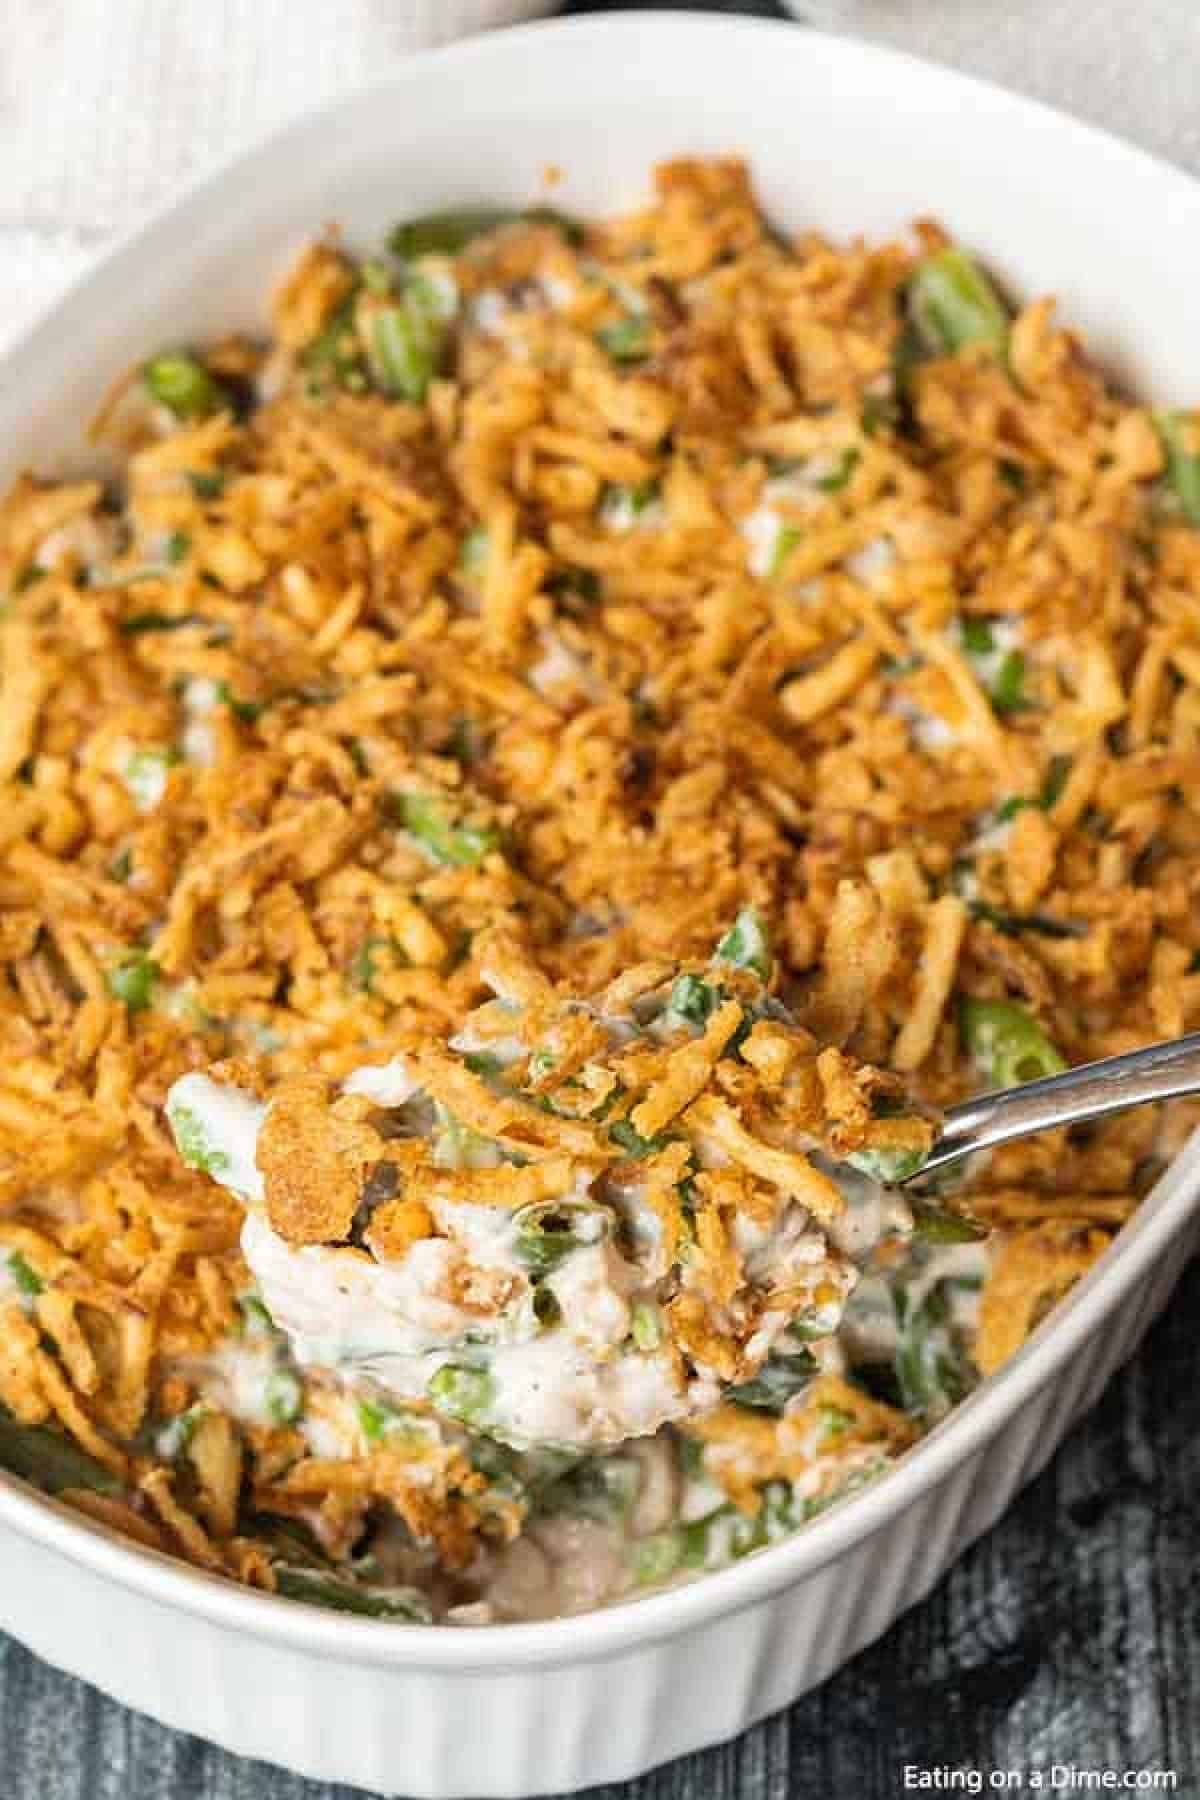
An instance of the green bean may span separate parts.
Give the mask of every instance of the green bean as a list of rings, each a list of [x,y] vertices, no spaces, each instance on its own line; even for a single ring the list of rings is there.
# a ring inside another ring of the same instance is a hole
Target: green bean
[[[198,1115],[189,1107],[176,1103],[167,1108],[167,1117],[179,1154],[185,1163],[203,1172],[215,1175],[229,1168],[230,1160],[227,1153],[210,1145],[205,1129]]]
[[[632,1308],[631,1335],[636,1348],[648,1354],[658,1348],[662,1340],[662,1324],[659,1309],[653,1302],[639,1301]]]
[[[772,965],[772,956],[768,931],[760,912],[755,907],[746,907],[739,912],[731,928],[719,941],[714,954],[717,961],[752,970],[765,982],[770,978]]]
[[[1063,1071],[1068,1065],[1033,1017],[1018,1004],[1005,1000],[986,1000],[969,998],[964,1001],[961,1016],[961,1029],[966,1048],[995,1087],[1004,1088],[1017,1085]]]
[[[1007,354],[1009,323],[1007,312],[987,277],[964,251],[952,245],[926,258],[913,273],[908,289],[911,314],[925,348],[934,354],[950,354],[976,342],[987,345],[999,358]]]
[[[1025,692],[1026,660],[1022,652],[1014,649],[1006,654],[991,683],[990,696],[994,710],[999,713],[1005,713],[1021,709],[1028,704]]]
[[[212,501],[222,496],[224,489],[226,477],[222,470],[210,471],[188,471],[187,478],[196,499]]]
[[[188,614],[174,616],[155,611],[148,611],[132,615],[121,621],[118,628],[122,635],[133,637],[153,633],[173,631],[205,622],[196,615]]]
[[[45,1290],[45,1283],[19,1250],[15,1250],[8,1256],[8,1267],[10,1275],[20,1295],[26,1300],[34,1299]]]
[[[600,327],[595,334],[597,343],[615,361],[621,363],[635,363],[643,360],[650,354],[650,322],[646,314],[631,314]]]
[[[584,1458],[543,1492],[539,1500],[539,1510],[545,1514],[563,1513],[610,1524],[627,1519],[635,1504],[641,1487],[641,1469],[636,1457],[615,1454],[606,1456]]]
[[[1181,411],[1158,412],[1153,417],[1166,456],[1165,481],[1179,501],[1182,512],[1190,524],[1200,527],[1200,420],[1195,413]]]
[[[513,1254],[535,1275],[542,1276],[553,1270],[567,1256],[577,1249],[606,1235],[611,1225],[609,1214],[585,1202],[546,1200],[518,1209],[513,1216]]]
[[[631,1550],[631,1564],[634,1581],[641,1586],[656,1585],[666,1580],[677,1571],[681,1564],[683,1555],[682,1528],[675,1526],[634,1541]]]
[[[1071,921],[1061,920],[1042,913],[1016,914],[983,901],[970,900],[969,908],[972,918],[989,924],[1007,936],[1018,936],[1027,931],[1035,932],[1051,938],[1064,939],[1086,935],[1087,926]]]
[[[306,348],[303,355],[304,364],[319,385],[320,379],[331,379],[335,384],[351,389],[362,389],[366,384],[361,345],[355,327],[356,293],[352,291],[333,313],[320,333]]]
[[[388,237],[388,247],[393,254],[409,262],[431,254],[456,255],[475,239],[510,224],[523,223],[553,225],[573,245],[582,240],[583,232],[577,221],[549,207],[521,209],[490,205],[474,205],[438,211],[395,226]]]
[[[45,577],[48,572],[46,568],[35,561],[26,565],[16,576],[12,584],[11,590],[14,595],[18,595],[26,591],[37,582]]]
[[[950,1329],[950,1311],[945,1282],[939,1282],[916,1307],[909,1308],[903,1289],[896,1296],[900,1332],[894,1367],[903,1409],[919,1417],[941,1411],[961,1400],[975,1381],[975,1371]]]
[[[781,576],[793,552],[801,540],[803,533],[801,526],[786,522],[780,526],[775,538],[767,571],[768,579],[774,580]]]
[[[861,458],[861,451],[853,445],[842,450],[835,466],[829,473],[817,479],[815,485],[821,492],[832,493],[844,489],[851,479]]]
[[[189,535],[182,531],[176,530],[169,534],[165,548],[166,561],[172,565],[177,565],[186,559],[191,547],[191,541]]]
[[[475,866],[500,847],[500,835],[496,827],[466,822],[452,823],[444,802],[435,797],[416,793],[405,793],[394,797],[400,823],[410,836],[438,863],[444,866],[461,867]]]
[[[173,746],[140,749],[132,753],[124,765],[124,778],[127,786],[140,805],[150,806],[156,803],[161,794],[161,784],[166,780],[166,771],[182,762],[181,753]]]
[[[241,1328],[245,1336],[256,1337],[278,1335],[278,1329],[266,1305],[257,1294],[247,1292],[237,1296],[237,1304],[241,1318]]]
[[[961,625],[961,634],[963,645],[967,652],[974,656],[983,656],[991,653],[995,647],[994,635],[990,624],[987,619],[975,616],[970,616],[963,619]]]
[[[411,1409],[395,1407],[380,1395],[360,1398],[357,1405],[358,1422],[365,1438],[373,1444],[387,1440],[404,1442],[409,1445],[418,1445],[436,1435],[437,1427],[431,1418]]]
[[[277,1563],[274,1568],[276,1591],[284,1597],[327,1609],[365,1617],[425,1624],[432,1623],[432,1609],[417,1589],[401,1588],[385,1591],[319,1572]]]
[[[135,949],[125,954],[108,972],[107,985],[113,996],[123,1002],[129,1012],[134,1013],[149,1009],[153,1002],[155,988],[161,972],[158,963],[143,950]]]
[[[347,973],[348,982],[352,988],[369,993],[374,993],[374,984],[380,972],[380,958],[386,954],[394,965],[405,966],[408,960],[399,944],[392,938],[374,934],[363,942],[352,958]]]
[[[711,984],[694,974],[684,974],[676,978],[671,989],[665,1013],[697,1026],[703,1026],[721,1001],[720,991]]]
[[[841,1438],[855,1423],[853,1414],[833,1404],[824,1404],[819,1409],[822,1442],[834,1442]]]
[[[382,309],[372,315],[370,324],[373,366],[379,382],[385,391],[414,404],[422,404],[435,372],[440,348],[440,335],[426,314],[408,303]]]
[[[614,1122],[608,1129],[609,1138],[632,1158],[640,1159],[654,1154],[665,1146],[669,1139],[665,1133],[648,1138],[640,1134],[629,1119],[625,1118]]]
[[[368,258],[362,264],[359,271],[363,285],[372,293],[378,295],[388,295],[392,290],[392,275],[386,265],[379,258]]]
[[[549,1330],[560,1324],[562,1317],[561,1305],[552,1289],[540,1282],[535,1282],[531,1292],[530,1303],[534,1318],[541,1330]]]
[[[210,1411],[204,1402],[197,1402],[182,1412],[169,1419],[157,1432],[154,1439],[154,1448],[157,1455],[164,1460],[173,1461],[180,1457],[187,1450],[198,1426]]]
[[[242,723],[254,724],[267,708],[268,702],[244,699],[238,697],[234,694],[228,681],[220,680],[214,684],[214,697],[218,703],[226,705],[236,718]]]
[[[471,1072],[484,1077],[494,1076],[502,1072],[505,1066],[501,1058],[489,1052],[469,1052],[464,1055],[463,1060],[465,1065]]]
[[[203,364],[186,352],[163,353],[146,364],[143,370],[143,380],[152,397],[182,421],[198,420],[217,410],[225,401],[225,397]]]
[[[874,392],[864,395],[860,410],[860,426],[865,436],[874,437],[884,431],[893,429],[900,423],[902,410],[896,395],[896,384],[894,376],[888,392]]]
[[[443,1168],[465,1168],[493,1166],[499,1158],[494,1143],[465,1125],[451,1112],[439,1102],[434,1102],[434,1110],[438,1128],[433,1144],[433,1160],[436,1166]]]
[[[899,1185],[917,1173],[927,1159],[928,1152],[920,1149],[863,1149],[849,1154],[846,1159],[849,1164],[873,1180],[885,1186]]]
[[[302,1383],[293,1371],[281,1367],[274,1370],[268,1378],[264,1394],[266,1410],[269,1416],[275,1423],[283,1425],[292,1423],[299,1418],[303,1409],[304,1393]]]
[[[988,1237],[988,1228],[967,1214],[940,1207],[926,1201],[913,1201],[913,1237],[927,1244],[941,1246],[980,1241]]]
[[[490,550],[490,539],[488,529],[482,525],[477,525],[468,530],[461,543],[459,558],[459,567],[462,572],[475,579],[482,579],[485,572]]]
[[[658,500],[661,490],[659,481],[652,477],[636,484],[607,484],[600,499],[603,511],[628,509],[634,518],[638,518]]]
[[[495,1383],[488,1371],[448,1363],[439,1368],[428,1383],[427,1391],[430,1401],[437,1409],[462,1422],[479,1425],[495,1400]]]
[[[0,1466],[54,1495],[66,1489],[79,1488],[106,1494],[118,1494],[122,1485],[113,1473],[77,1446],[72,1439],[53,1427],[23,1424],[4,1406],[0,1404]]]
[[[818,1372],[819,1365],[811,1352],[801,1347],[792,1352],[781,1350],[773,1351],[753,1378],[727,1389],[726,1398],[737,1405],[776,1416],[782,1415],[788,1402],[805,1388]]]

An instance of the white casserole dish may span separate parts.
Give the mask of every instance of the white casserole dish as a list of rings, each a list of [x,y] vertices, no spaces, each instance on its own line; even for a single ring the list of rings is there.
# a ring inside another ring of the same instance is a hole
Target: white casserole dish
[[[891,233],[917,213],[935,213],[1022,294],[1053,290],[1116,374],[1152,397],[1193,398],[1195,264],[1200,264],[1200,188],[1179,173],[1032,104],[892,54],[770,23],[644,13],[531,27],[414,58],[383,83],[294,125],[203,184],[102,262],[0,364],[0,438],[6,482],[23,466],[68,466],[85,453],[77,432],[114,376],[153,347],[257,322],[264,293],[301,241],[328,219],[368,244],[394,219],[449,202],[537,196],[547,163],[564,169],[557,205],[609,209],[637,199],[652,161],[670,153],[738,150],[750,158],[770,211],[788,226],[814,225],[838,235]],[[1111,1251],[1017,1357],[882,1481],[782,1545],[689,1586],[579,1619],[477,1630],[414,1627],[347,1618],[245,1591],[136,1548],[0,1476],[0,1624],[45,1658],[166,1722],[306,1774],[405,1795],[524,1795],[614,1780],[738,1731],[819,1681],[917,1600],[1043,1464],[1161,1308],[1192,1245],[1200,1146],[1181,1155]]]

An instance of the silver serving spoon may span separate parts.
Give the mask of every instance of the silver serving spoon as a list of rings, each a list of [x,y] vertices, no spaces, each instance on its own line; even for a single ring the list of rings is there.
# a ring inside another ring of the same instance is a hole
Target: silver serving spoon
[[[1016,1087],[982,1095],[946,1110],[941,1129],[926,1160],[901,1185],[908,1185],[972,1153],[1053,1128],[1067,1126],[1146,1103],[1200,1093],[1200,1032],[1084,1065]]]

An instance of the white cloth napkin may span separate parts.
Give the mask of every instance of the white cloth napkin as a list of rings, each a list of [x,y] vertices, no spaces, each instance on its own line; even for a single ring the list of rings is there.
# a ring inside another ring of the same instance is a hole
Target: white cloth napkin
[[[551,13],[555,0],[0,0],[0,344],[6,342],[109,240],[169,196],[183,182],[304,107],[375,76],[405,52],[481,29]]]
[[[1103,127],[1200,175],[1200,111],[1195,96],[1200,68],[1200,7],[1195,0],[784,0],[795,16],[829,29],[878,41],[992,80],[1038,98]]]

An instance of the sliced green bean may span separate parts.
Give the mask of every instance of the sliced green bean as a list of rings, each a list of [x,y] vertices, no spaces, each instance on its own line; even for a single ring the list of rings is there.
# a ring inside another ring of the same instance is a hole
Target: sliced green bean
[[[1183,411],[1158,412],[1153,417],[1166,457],[1165,479],[1168,487],[1175,495],[1188,522],[1200,528],[1200,420],[1195,413]]]
[[[467,822],[452,822],[445,803],[436,797],[417,793],[405,793],[394,797],[401,825],[415,841],[439,864],[458,867],[475,866],[500,846],[500,835],[496,827]]]
[[[1063,1071],[1067,1066],[1065,1060],[1034,1018],[1023,1007],[1012,1001],[967,998],[962,1004],[961,1027],[966,1049],[995,1087],[1007,1088]]]
[[[113,996],[123,1002],[129,1012],[134,1013],[146,1010],[152,1005],[156,986],[161,973],[158,963],[143,950],[134,949],[122,957],[108,972],[107,985]]]
[[[432,1622],[432,1610],[424,1596],[417,1589],[401,1588],[384,1591],[320,1572],[276,1563],[274,1572],[277,1592],[286,1598],[335,1611],[378,1619],[427,1624]]]
[[[259,1295],[249,1292],[238,1295],[237,1300],[243,1334],[250,1337],[277,1336],[279,1332],[271,1314]]]
[[[585,1458],[543,1491],[539,1501],[539,1510],[546,1514],[564,1513],[613,1525],[628,1518],[637,1500],[641,1484],[641,1467],[635,1457],[621,1454]]]
[[[372,364],[379,383],[385,391],[414,404],[422,404],[435,373],[440,349],[440,335],[426,314],[407,303],[384,308],[373,314],[370,323]]]
[[[204,622],[194,614],[170,615],[156,611],[148,611],[132,615],[121,621],[118,628],[122,635],[131,637],[162,632],[170,632]]]
[[[177,1103],[167,1107],[167,1118],[181,1158],[186,1164],[203,1172],[216,1175],[228,1169],[231,1162],[226,1152],[211,1145],[204,1127],[198,1115],[189,1107]]]
[[[915,1307],[910,1307],[902,1290],[897,1293],[899,1336],[894,1368],[903,1409],[918,1417],[940,1412],[962,1399],[976,1380],[976,1373],[960,1343],[950,1329],[950,1309],[946,1282],[938,1282]]]
[[[477,525],[468,530],[461,543],[459,558],[459,568],[465,574],[476,580],[481,580],[486,570],[490,547],[489,532],[485,526]]]
[[[225,401],[225,397],[205,366],[185,351],[161,354],[146,364],[143,370],[143,380],[152,397],[182,421],[194,421],[215,412]]]
[[[988,619],[976,616],[968,616],[961,621],[961,634],[963,645],[968,654],[975,656],[989,655],[995,648],[994,634]]]
[[[772,955],[768,931],[761,913],[755,907],[746,907],[739,912],[731,928],[719,941],[714,954],[714,960],[736,967],[749,968],[765,982],[769,979],[772,967]]]
[[[585,1202],[546,1200],[519,1209],[513,1216],[513,1253],[534,1275],[543,1276],[556,1268],[563,1259],[577,1249],[606,1235],[611,1225],[609,1214]]]
[[[934,354],[952,354],[971,344],[983,343],[1000,358],[1007,354],[1009,327],[1008,313],[988,278],[968,254],[954,245],[927,257],[913,273],[908,289],[911,314],[925,349]]]
[[[650,321],[646,314],[631,314],[599,327],[596,333],[596,342],[617,363],[635,363],[645,360],[650,352]]]
[[[18,1249],[8,1256],[8,1269],[15,1286],[24,1300],[32,1300],[45,1291],[45,1283],[37,1272]]]
[[[720,1002],[720,991],[712,985],[695,974],[683,974],[676,979],[670,991],[666,1013],[697,1026],[703,1026]]]
[[[18,595],[26,591],[40,580],[45,578],[48,572],[45,567],[34,561],[26,565],[16,576],[12,584],[11,590],[14,595]]]
[[[914,1201],[912,1208],[914,1237],[927,1244],[941,1246],[981,1241],[988,1236],[988,1228],[966,1214],[941,1207],[926,1201]]]
[[[609,1138],[631,1158],[640,1159],[651,1155],[662,1149],[669,1140],[664,1133],[648,1138],[640,1134],[629,1119],[625,1118],[614,1122],[608,1129]]]
[[[1006,713],[1021,709],[1028,704],[1025,692],[1026,660],[1022,651],[1014,649],[1006,654],[993,678],[990,689],[990,696],[994,710],[999,713]]]
[[[789,1401],[807,1387],[820,1368],[811,1351],[801,1347],[791,1351],[776,1350],[769,1356],[755,1376],[746,1382],[731,1386],[725,1395],[728,1400],[743,1407],[777,1416],[782,1415]]]
[[[427,1391],[431,1403],[442,1412],[465,1423],[480,1425],[495,1401],[495,1382],[487,1371],[462,1365],[444,1364],[429,1380]]]
[[[774,580],[781,576],[793,552],[802,539],[803,531],[799,525],[792,523],[785,523],[780,526],[775,538],[767,571],[767,579]]]
[[[855,446],[849,446],[842,450],[834,467],[825,475],[817,479],[815,484],[819,491],[830,493],[841,491],[848,485],[861,459],[861,451]]]
[[[850,1153],[845,1159],[850,1165],[873,1180],[885,1186],[893,1186],[905,1182],[918,1172],[928,1158],[928,1151],[919,1149],[864,1149]]]
[[[661,1314],[657,1305],[649,1301],[638,1301],[632,1309],[631,1336],[636,1347],[644,1353],[651,1353],[661,1345],[663,1331]]]
[[[302,1384],[294,1371],[281,1367],[274,1370],[267,1380],[264,1397],[266,1409],[270,1418],[277,1424],[290,1424],[300,1417],[303,1410],[304,1392]]]
[[[23,1424],[4,1406],[0,1404],[0,1466],[31,1482],[48,1493],[55,1494],[67,1489],[78,1488],[106,1494],[118,1494],[122,1485],[112,1472],[86,1453],[61,1431],[49,1426]]]
[[[323,380],[331,380],[337,385],[353,390],[364,388],[366,384],[362,348],[355,326],[356,291],[352,291],[339,305],[316,338],[306,348],[303,355],[304,365],[318,384]]]
[[[569,216],[549,207],[518,209],[493,205],[475,205],[443,209],[394,226],[388,238],[388,247],[393,254],[409,262],[433,254],[456,255],[474,240],[505,226],[517,223],[543,224],[555,226],[571,244],[577,244],[583,237],[582,227]]]

